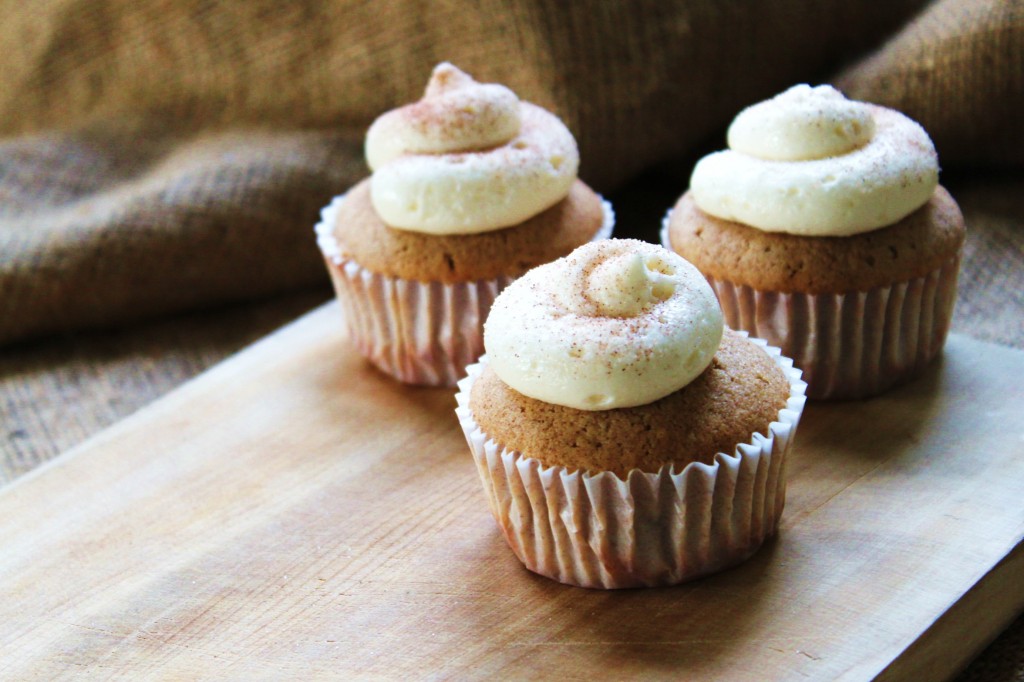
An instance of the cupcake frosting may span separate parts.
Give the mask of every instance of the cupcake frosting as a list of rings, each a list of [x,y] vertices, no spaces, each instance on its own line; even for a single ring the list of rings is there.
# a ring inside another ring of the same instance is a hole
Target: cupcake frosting
[[[583,245],[564,258],[535,268],[504,290],[494,302],[485,325],[484,342],[489,362],[502,381],[520,393],[542,401],[583,410],[600,410],[648,404],[685,386],[709,366],[723,334],[722,312],[710,287],[700,273],[683,258],[663,248],[640,241],[612,239]]]
[[[422,100],[386,113],[373,122],[366,136],[365,153],[371,170],[371,200],[382,221],[393,227],[433,234],[473,234],[515,225],[547,209],[565,197],[577,176],[579,158],[575,139],[559,118],[539,107],[520,100],[511,90],[499,84],[481,84],[449,63],[436,66]]]
[[[772,99],[747,108],[735,118],[728,132],[729,149],[706,156],[695,166],[689,186],[695,203],[706,213],[767,231],[810,236],[848,236],[893,224],[928,202],[938,182],[937,156],[931,140],[921,126],[895,110],[849,100],[830,86],[797,85]]]

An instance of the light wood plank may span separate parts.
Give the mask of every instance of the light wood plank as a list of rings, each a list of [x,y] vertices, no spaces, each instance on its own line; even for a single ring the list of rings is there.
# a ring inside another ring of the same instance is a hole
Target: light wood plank
[[[587,679],[628,673],[660,678],[763,680],[770,679],[903,679],[926,670],[933,678],[949,675],[1024,607],[1024,408],[1024,352],[952,336],[942,362],[918,381],[871,401],[811,406],[804,416],[790,468],[790,492],[780,536],[738,569],[673,589],[603,592],[563,586],[524,571],[496,532],[454,415],[451,390],[403,388],[366,367],[346,344],[337,307],[331,304],[297,321],[0,492],[0,677],[6,678],[209,679],[492,677]]]

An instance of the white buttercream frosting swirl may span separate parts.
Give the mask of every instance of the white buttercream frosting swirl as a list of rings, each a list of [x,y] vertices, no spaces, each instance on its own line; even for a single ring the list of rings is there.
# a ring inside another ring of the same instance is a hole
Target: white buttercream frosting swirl
[[[449,63],[436,66],[422,100],[381,115],[368,130],[365,146],[366,159],[373,172],[371,180],[371,200],[381,220],[393,227],[434,234],[473,234],[515,225],[547,209],[565,197],[577,176],[579,157],[575,139],[559,118],[539,107],[519,100],[511,90],[499,84],[481,84]]]
[[[507,287],[495,300],[485,324],[484,343],[489,363],[504,382],[522,394],[543,401],[583,410],[600,410],[648,404],[684,387],[709,366],[723,334],[723,314],[711,288],[698,270],[683,258],[659,246],[636,240],[613,239],[585,244],[559,260],[533,269]]]
[[[729,149],[709,155],[698,162],[691,176],[690,189],[694,201],[705,213],[765,230],[811,236],[848,236],[893,224],[929,201],[938,182],[938,158],[929,136],[918,124],[895,110],[849,100],[830,86],[798,85],[771,99],[745,109],[734,120],[728,132]]]

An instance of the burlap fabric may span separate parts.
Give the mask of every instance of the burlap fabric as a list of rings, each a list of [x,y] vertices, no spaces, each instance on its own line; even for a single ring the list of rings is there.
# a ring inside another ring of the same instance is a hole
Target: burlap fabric
[[[432,65],[448,59],[482,80],[504,82],[524,97],[558,113],[579,138],[583,178],[616,201],[622,233],[656,241],[657,221],[684,187],[696,155],[722,144],[724,126],[740,108],[799,82],[832,82],[854,97],[896,107],[921,122],[937,143],[946,183],[964,208],[970,231],[954,330],[1024,348],[1024,3],[1020,0],[839,0],[756,2],[481,2],[467,3],[236,0],[214,3],[203,0],[0,0],[0,483],[29,470],[331,294],[311,233],[319,207],[367,173],[361,157],[362,135],[373,116],[420,95]],[[1024,633],[1019,622],[963,675],[965,680],[1024,680]]]

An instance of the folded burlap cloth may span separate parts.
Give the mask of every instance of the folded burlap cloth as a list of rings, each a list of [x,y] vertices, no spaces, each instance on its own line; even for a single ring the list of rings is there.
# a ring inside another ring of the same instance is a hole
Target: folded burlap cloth
[[[465,3],[241,0],[0,0],[0,410],[4,478],[8,480],[330,294],[311,229],[323,204],[368,173],[362,158],[362,136],[375,115],[419,97],[433,65],[447,59],[482,81],[499,82],[561,116],[578,138],[584,179],[622,205],[621,233],[656,240],[657,221],[684,186],[696,155],[723,145],[725,127],[739,109],[799,82],[835,84],[849,96],[897,108],[923,124],[937,144],[945,183],[964,208],[970,233],[954,330],[1024,348],[1024,2],[1020,0],[845,0],[572,2]],[[965,679],[1011,679],[1024,674],[1020,625],[1008,652],[993,669],[965,673]],[[71,403],[89,417],[68,418]]]

